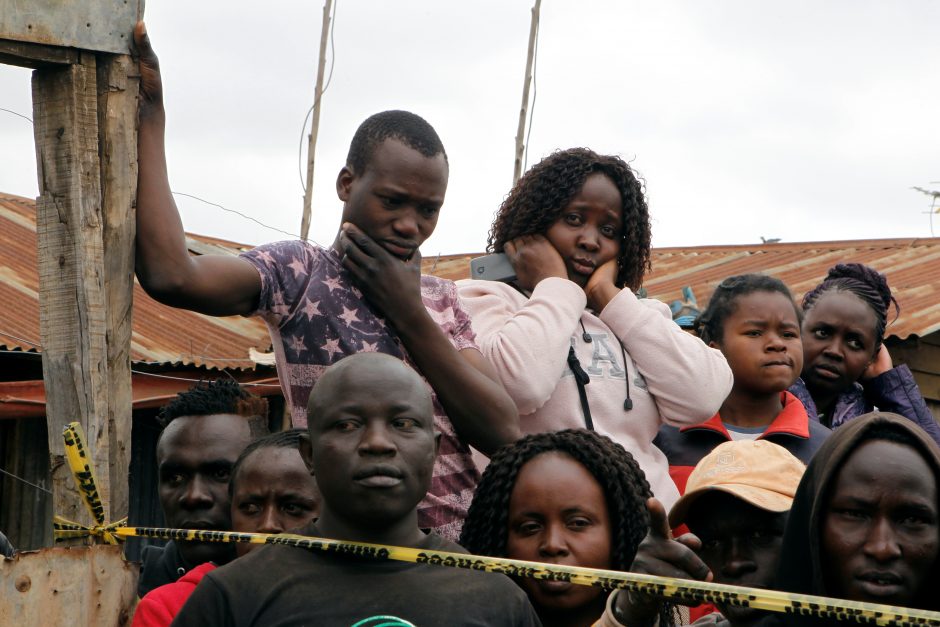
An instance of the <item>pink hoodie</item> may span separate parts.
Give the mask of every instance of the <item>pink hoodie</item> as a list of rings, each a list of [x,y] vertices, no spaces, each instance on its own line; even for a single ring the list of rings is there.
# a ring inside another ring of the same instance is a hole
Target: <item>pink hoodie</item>
[[[612,438],[631,452],[645,473],[655,496],[662,501],[667,511],[678,498],[678,491],[670,478],[666,457],[651,443],[663,423],[679,426],[698,424],[713,416],[730,391],[734,379],[723,355],[681,329],[672,321],[669,308],[658,300],[638,299],[630,290],[624,289],[597,315],[586,309],[586,297],[582,288],[567,279],[551,278],[540,281],[529,299],[506,283],[465,279],[457,283],[461,301],[471,316],[479,347],[495,368],[521,414],[521,429],[525,434],[585,427],[577,385],[566,360],[572,343],[583,369],[591,376],[586,389],[595,430]],[[627,378],[633,409],[625,412]],[[593,341],[585,343],[579,319]],[[627,357],[625,375],[622,347]]]

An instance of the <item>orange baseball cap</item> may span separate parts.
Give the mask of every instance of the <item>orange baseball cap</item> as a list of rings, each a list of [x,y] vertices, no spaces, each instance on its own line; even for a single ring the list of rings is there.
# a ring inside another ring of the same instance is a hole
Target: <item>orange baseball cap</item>
[[[783,447],[765,440],[742,440],[725,442],[716,447],[698,463],[689,476],[685,493],[675,504],[669,514],[669,525],[674,528],[685,523],[689,509],[696,500],[710,491],[718,490],[731,494],[759,508],[773,512],[784,512],[790,509],[794,495],[805,469],[805,465]]]

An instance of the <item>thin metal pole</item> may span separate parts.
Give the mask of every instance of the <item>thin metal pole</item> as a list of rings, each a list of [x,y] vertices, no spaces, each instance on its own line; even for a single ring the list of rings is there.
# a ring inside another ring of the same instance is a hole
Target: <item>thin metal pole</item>
[[[323,15],[318,67],[311,125],[311,131],[308,137],[308,155],[306,177],[306,182],[300,238],[307,241],[310,226],[312,209],[312,199],[315,159],[315,149],[317,140],[321,106],[321,100],[325,68],[326,50],[330,21],[330,17],[333,0],[326,0],[323,10]]]
[[[531,11],[532,15],[531,20],[523,93],[515,144],[515,158],[514,163],[513,186],[517,182],[522,173],[522,166],[525,147],[525,135],[526,121],[529,104],[529,96],[532,79],[532,70],[536,37],[539,21],[539,16],[541,0],[536,0],[534,6]]]

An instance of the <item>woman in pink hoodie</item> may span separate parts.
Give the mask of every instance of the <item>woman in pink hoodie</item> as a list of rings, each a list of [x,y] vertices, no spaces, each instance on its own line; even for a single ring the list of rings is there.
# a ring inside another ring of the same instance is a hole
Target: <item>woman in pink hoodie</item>
[[[557,151],[533,167],[517,182],[500,208],[489,235],[489,251],[506,254],[515,271],[515,278],[505,282],[472,280],[458,282],[460,298],[471,314],[480,345],[518,407],[524,434],[587,427],[609,436],[632,453],[645,473],[655,495],[668,508],[679,497],[664,456],[651,442],[663,423],[679,426],[699,423],[713,416],[731,389],[732,374],[722,354],[681,330],[672,320],[667,305],[634,296],[650,266],[650,221],[642,186],[629,166],[618,157],[599,155],[585,148]]]

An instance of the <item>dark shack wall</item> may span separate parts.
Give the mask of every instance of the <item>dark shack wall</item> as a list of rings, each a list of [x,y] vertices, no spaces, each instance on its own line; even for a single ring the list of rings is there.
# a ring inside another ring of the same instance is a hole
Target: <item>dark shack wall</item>
[[[34,549],[52,545],[52,524],[47,526],[44,521],[51,521],[52,513],[51,487],[45,418],[23,418],[25,419],[0,420],[0,467],[4,472],[0,473],[0,527],[16,549]]]

